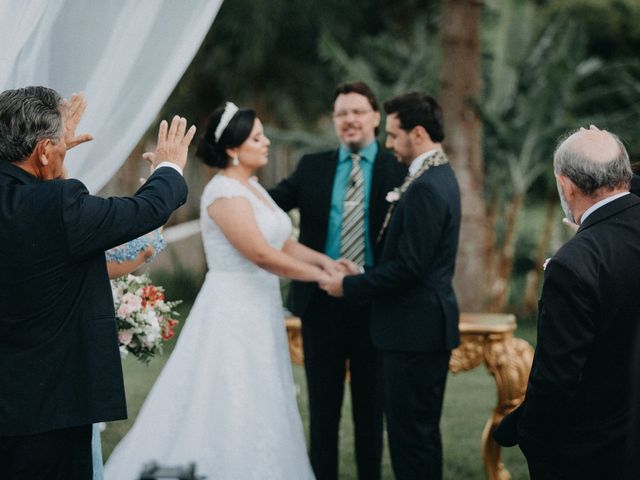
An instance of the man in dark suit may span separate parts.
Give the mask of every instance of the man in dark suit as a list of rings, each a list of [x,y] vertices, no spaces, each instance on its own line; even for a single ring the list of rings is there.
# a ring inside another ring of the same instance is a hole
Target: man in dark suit
[[[90,195],[79,180],[63,180],[66,150],[92,138],[87,135],[77,136],[74,132],[86,104],[82,95],[75,95],[65,103],[56,92],[44,87],[28,87],[0,93],[0,330],[0,460],[0,476],[4,479],[92,479],[91,423],[127,418],[112,295],[107,273],[104,251],[135,238],[164,224],[173,210],[185,203],[187,188],[181,173],[186,161],[187,149],[195,131],[194,127],[186,131],[186,120],[175,117],[170,127],[162,121],[155,154],[148,154],[157,169],[133,197],[104,199]]]
[[[387,146],[392,149],[400,162],[409,167],[409,175],[393,197],[394,203],[390,212],[379,265],[365,273],[353,276],[335,275],[332,282],[322,286],[332,295],[343,295],[350,301],[372,301],[371,335],[375,346],[383,351],[384,404],[393,470],[397,479],[438,479],[442,477],[442,451],[439,425],[451,349],[459,345],[458,308],[452,285],[461,216],[458,184],[441,146],[444,135],[441,109],[432,97],[418,93],[408,93],[385,102]]]
[[[576,235],[559,249],[547,264],[538,315],[538,340],[524,403],[504,419],[494,435],[497,441],[507,447],[518,443],[527,459],[532,479],[586,479],[625,478],[624,473],[631,460],[629,445],[632,437],[634,353],[638,351],[636,334],[640,320],[640,241],[640,199],[628,192],[632,174],[626,149],[615,135],[593,127],[573,133],[560,143],[554,155],[554,169],[563,209],[569,220],[579,225]],[[640,472],[635,471],[631,478],[640,478]]]
[[[375,138],[380,118],[377,101],[369,87],[362,82],[339,84],[334,95],[333,119],[340,146],[337,150],[304,156],[291,176],[279,183],[270,193],[278,205],[286,211],[300,208],[300,242],[333,258],[346,257],[363,266],[373,266],[376,260],[376,242],[388,205],[385,199],[386,194],[400,184],[406,172],[389,153],[381,149]],[[316,284],[292,282],[288,306],[301,320],[310,413],[310,458],[317,480],[336,480],[338,476],[338,433],[345,378],[345,363],[349,361],[356,458],[359,479],[380,479],[382,439],[382,414],[378,356],[369,337],[369,307],[348,305],[344,300],[328,297]]]

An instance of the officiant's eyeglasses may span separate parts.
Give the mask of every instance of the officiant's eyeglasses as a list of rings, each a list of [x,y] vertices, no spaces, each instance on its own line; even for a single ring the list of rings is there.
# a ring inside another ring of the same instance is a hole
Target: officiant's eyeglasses
[[[337,119],[342,119],[346,118],[349,114],[352,114],[357,117],[360,117],[364,115],[373,111],[374,110],[368,109],[352,109],[348,110],[340,110],[336,112],[333,113],[333,117]]]

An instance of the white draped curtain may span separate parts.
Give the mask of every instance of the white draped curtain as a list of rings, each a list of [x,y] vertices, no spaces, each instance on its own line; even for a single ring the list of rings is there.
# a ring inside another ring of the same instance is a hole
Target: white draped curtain
[[[0,0],[0,91],[31,85],[43,85],[53,88],[67,98],[74,92],[84,91],[89,105],[77,132],[90,132],[96,139],[70,151],[65,161],[71,176],[82,180],[92,192],[98,191],[117,171],[153,120],[191,61],[218,12],[222,0]]]

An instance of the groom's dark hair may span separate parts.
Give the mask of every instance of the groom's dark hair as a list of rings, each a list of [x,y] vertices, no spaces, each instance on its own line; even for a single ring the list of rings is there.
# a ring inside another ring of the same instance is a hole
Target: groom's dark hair
[[[62,105],[62,97],[55,91],[49,88],[40,86],[31,86],[23,88],[0,92],[0,160],[15,162],[26,159],[33,151],[39,141],[45,139],[51,139],[54,143],[58,142],[63,134]]]
[[[396,114],[400,122],[400,127],[407,132],[418,126],[424,127],[433,142],[439,143],[444,140],[444,128],[442,111],[439,105],[434,98],[427,94],[418,92],[410,92],[392,98],[384,102],[383,106],[386,114]]]

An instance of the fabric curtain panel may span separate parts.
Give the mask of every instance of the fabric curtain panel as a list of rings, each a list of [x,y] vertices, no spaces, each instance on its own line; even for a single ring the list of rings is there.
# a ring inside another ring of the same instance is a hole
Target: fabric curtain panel
[[[70,176],[81,179],[94,194],[106,184],[122,164],[151,123],[193,58],[219,10],[222,0],[0,0],[0,91],[31,85],[44,85],[55,89],[67,98],[74,92],[84,91],[89,106],[77,131],[92,133],[96,139],[69,152],[66,162]]]

